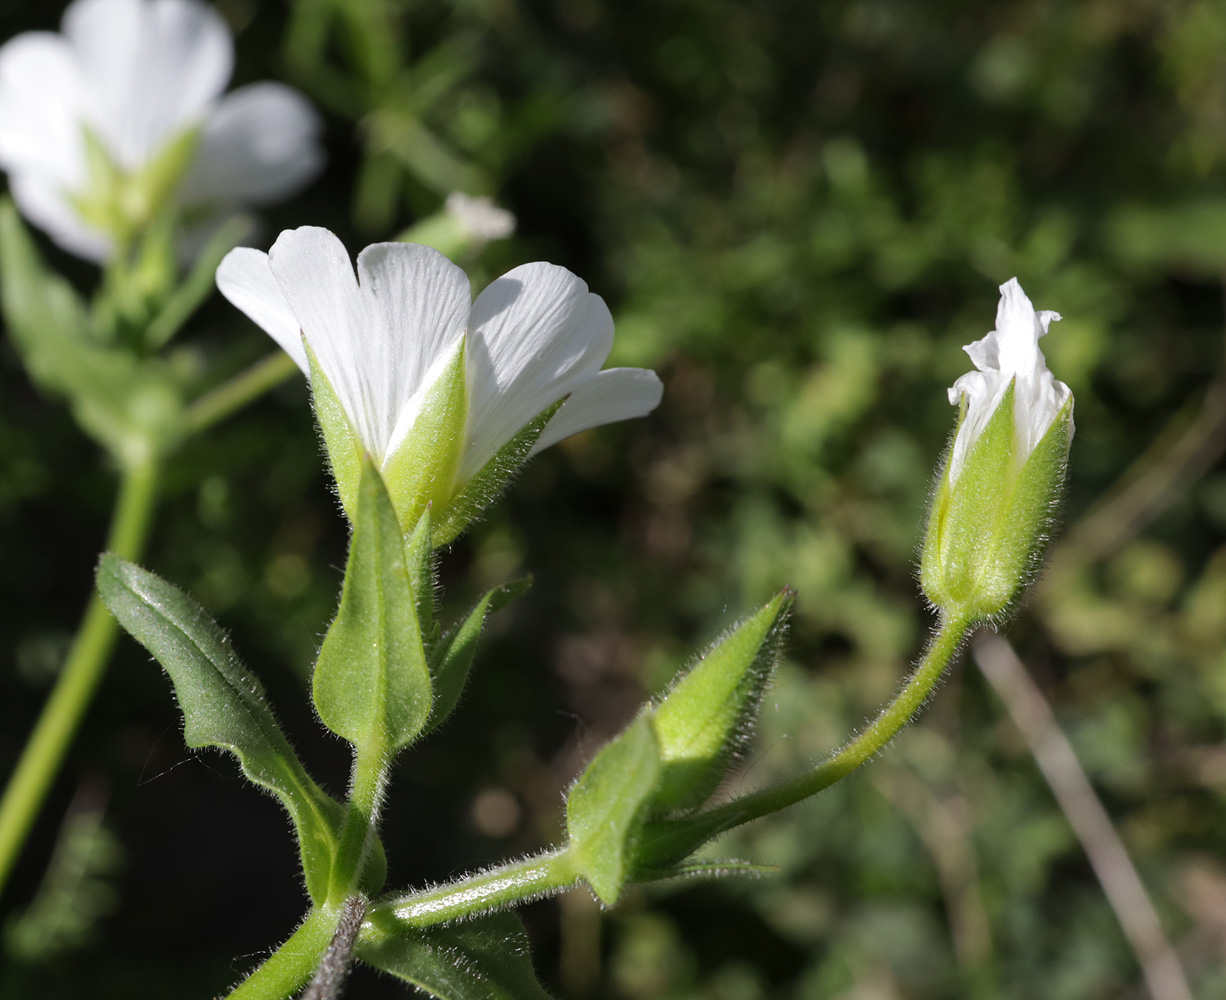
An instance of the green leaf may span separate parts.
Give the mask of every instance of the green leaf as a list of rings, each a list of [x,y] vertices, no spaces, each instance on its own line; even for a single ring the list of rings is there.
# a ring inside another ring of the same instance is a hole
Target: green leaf
[[[661,767],[659,749],[649,715],[643,713],[627,729],[599,752],[569,791],[567,805],[568,851],[578,873],[584,877],[603,904],[613,905],[634,871],[637,839],[657,788]]]
[[[356,520],[357,497],[362,471],[364,450],[347,414],[309,344],[304,342],[309,363],[311,392],[315,415],[321,431],[339,496],[345,513],[352,523]]]
[[[435,704],[425,731],[430,732],[448,718],[458,703],[474,659],[478,642],[486,617],[528,590],[531,584],[531,577],[526,577],[492,589],[483,596],[459,624],[433,644],[427,654],[435,692]]]
[[[440,509],[451,498],[463,453],[467,414],[467,397],[464,338],[460,338],[451,357],[428,389],[412,428],[393,453],[385,458],[382,473],[394,507],[404,531],[412,531],[427,506],[432,502]]]
[[[322,900],[345,809],[320,789],[303,767],[272,714],[261,683],[243,667],[223,633],[198,604],[173,585],[109,552],[100,559],[96,582],[102,598],[124,628],[154,656],[170,676],[184,720],[184,740],[190,748],[217,747],[233,752],[248,778],[272,792],[286,808],[297,831],[308,892],[316,902]]]
[[[787,589],[721,639],[687,672],[678,679],[651,713],[662,764],[660,784],[653,803],[656,809],[691,808],[703,804],[724,778],[730,760],[749,738],[763,692],[774,670],[794,595]]]
[[[431,710],[431,683],[399,523],[378,471],[367,457],[363,462],[355,520],[339,610],[323,642],[313,677],[313,697],[319,716],[328,728],[360,748],[380,747],[392,752],[410,743],[420,732]]]
[[[520,919],[511,913],[498,913],[451,926],[418,929],[400,926],[393,919],[364,932],[355,951],[360,960],[409,983],[438,1000],[549,1000],[550,995],[540,984],[533,969],[528,938]]]
[[[437,516],[433,542],[437,548],[453,540],[499,496],[512,476],[523,464],[547,424],[565,400],[561,399],[547,408],[530,422],[468,481]]]
[[[160,363],[151,359],[141,360],[124,349],[100,343],[91,336],[85,306],[65,280],[47,270],[10,199],[0,199],[0,303],[10,336],[32,380],[47,391],[68,397],[80,426],[126,465],[148,460],[150,449],[168,449],[182,432],[182,400],[180,390]]]

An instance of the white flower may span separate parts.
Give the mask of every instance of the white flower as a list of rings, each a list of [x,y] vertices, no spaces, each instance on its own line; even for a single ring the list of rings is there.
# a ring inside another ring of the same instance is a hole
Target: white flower
[[[114,252],[114,234],[82,215],[81,204],[97,181],[87,131],[122,177],[137,177],[179,140],[198,130],[199,138],[185,176],[175,175],[180,203],[191,210],[263,203],[286,196],[312,179],[322,166],[318,115],[297,91],[276,83],[252,84],[220,99],[233,69],[233,44],[229,29],[213,8],[197,0],[75,0],[64,13],[61,34],[38,32],[22,33],[0,47],[0,167],[9,173],[10,189],[19,209],[67,251],[100,262]],[[117,209],[139,215],[144,206],[121,205]]]
[[[523,264],[493,282],[472,302],[467,274],[436,250],[412,243],[371,244],[357,256],[357,275],[342,242],[325,228],[306,227],[283,232],[267,254],[248,248],[234,249],[222,262],[217,273],[217,286],[230,301],[270,334],[309,376],[308,344],[366,450],[384,468],[412,429],[431,386],[464,342],[467,409],[455,488],[471,478],[533,419],[565,396],[566,401],[537,438],[533,453],[589,427],[644,415],[658,405],[663,389],[653,371],[631,368],[600,369],[612,347],[613,321],[604,301],[567,269],[547,263]]]
[[[458,222],[470,238],[483,243],[508,237],[515,231],[516,219],[513,213],[498,206],[487,196],[472,197],[456,190],[445,200],[445,211]]]
[[[949,463],[949,480],[956,481],[974,444],[979,438],[1010,385],[1014,385],[1015,457],[1020,465],[1032,453],[1070,397],[1070,391],[1064,383],[1055,380],[1038,345],[1039,338],[1047,334],[1051,322],[1062,319],[1057,312],[1036,311],[1015,277],[1000,286],[1001,298],[997,309],[996,328],[982,339],[964,347],[977,369],[960,377],[948,391],[950,403],[957,406],[965,396],[966,410],[953,445]]]

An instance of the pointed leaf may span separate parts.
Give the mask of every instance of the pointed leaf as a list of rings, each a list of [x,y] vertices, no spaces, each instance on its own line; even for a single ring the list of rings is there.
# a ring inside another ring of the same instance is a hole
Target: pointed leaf
[[[272,792],[288,811],[298,834],[307,889],[315,901],[322,899],[345,810],[312,780],[282,732],[268,704],[261,683],[243,667],[219,628],[198,604],[173,585],[109,552],[102,557],[97,573],[97,585],[102,598],[123,627],[154,656],[170,676],[184,719],[184,741],[192,748],[215,746],[235,754],[248,778]]]
[[[634,871],[637,840],[659,780],[661,765],[656,737],[648,715],[642,714],[627,729],[598,753],[570,790],[567,803],[568,849],[576,869],[606,906],[615,903]]]
[[[467,482],[438,515],[434,535],[434,543],[437,548],[453,540],[499,496],[511,478],[527,459],[541,433],[565,400],[558,401],[543,411],[523,428],[475,475]]]
[[[420,733],[431,709],[431,684],[417,616],[415,596],[409,580],[400,526],[379,474],[368,458],[363,460],[356,517],[338,614],[324,640],[313,676],[313,697],[321,720],[334,732],[360,747],[382,747],[391,752],[408,744]]]
[[[459,624],[432,645],[427,655],[435,692],[435,703],[425,732],[430,732],[447,719],[458,703],[475,656],[478,642],[486,617],[527,591],[531,584],[531,576],[490,589]]]
[[[723,779],[731,758],[741,749],[751,734],[763,691],[773,674],[794,594],[787,589],[721,639],[687,672],[678,679],[651,713],[662,761],[660,787],[653,802],[657,809],[690,808],[703,804]]]
[[[460,338],[452,355],[428,389],[420,410],[405,438],[385,460],[382,473],[394,507],[405,531],[412,531],[426,506],[432,502],[441,509],[451,497],[462,456],[467,415],[467,396],[464,339]]]
[[[549,1000],[550,995],[540,984],[533,969],[528,938],[520,919],[511,913],[498,913],[451,926],[420,929],[400,926],[394,919],[364,931],[355,951],[360,960],[409,983],[438,1000]]]

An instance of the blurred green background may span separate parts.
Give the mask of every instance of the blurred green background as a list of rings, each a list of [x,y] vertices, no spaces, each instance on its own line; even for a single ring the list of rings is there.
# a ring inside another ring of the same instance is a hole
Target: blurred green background
[[[912,575],[929,480],[954,418],[944,390],[969,365],[960,347],[991,329],[999,284],[1016,274],[1037,306],[1066,316],[1044,343],[1051,369],[1076,392],[1077,423],[1064,524],[1048,575],[1009,634],[1057,713],[1145,880],[1198,998],[1226,997],[1226,382],[1223,372],[1223,274],[1226,269],[1226,4],[1217,0],[768,0],[300,1],[218,3],[237,34],[237,83],[276,77],[302,88],[327,113],[328,171],[295,201],[267,213],[260,247],[289,225],[328,225],[355,251],[436,212],[451,189],[491,195],[518,215],[519,233],[468,262],[476,286],[517,263],[541,258],[569,266],[610,302],[619,329],[611,363],[656,367],[667,391],[651,418],[586,433],[538,457],[486,520],[446,553],[441,571],[453,613],[483,587],[531,570],[534,590],[495,621],[461,711],[398,767],[384,832],[395,884],[420,884],[536,848],[558,835],[562,790],[578,768],[695,649],[786,582],[800,589],[788,655],[735,789],[793,769],[839,743],[890,695],[932,624]],[[541,978],[565,997],[851,1000],[1143,998],[1141,973],[1084,855],[1003,707],[972,662],[962,663],[913,729],[866,771],[815,800],[730,837],[720,850],[782,869],[760,880],[635,893],[607,914],[578,894],[527,908]],[[6,998],[215,996],[289,931],[304,908],[290,832],[274,801],[244,786],[229,758],[185,751],[167,682],[126,638],[0,908],[4,950],[0,994]],[[296,378],[176,457],[146,564],[199,597],[230,631],[308,761],[333,790],[344,787],[348,753],[313,722],[304,681],[338,591],[347,533],[326,481],[304,387]],[[6,343],[0,357],[0,773],[8,771],[45,696],[89,588],[115,478],[58,402],[37,394]],[[268,352],[268,338],[216,296],[178,341],[219,380]],[[0,35],[56,26],[62,3],[0,2]],[[350,997],[403,996],[403,987],[359,973]],[[97,272],[46,248],[53,261],[87,291]]]

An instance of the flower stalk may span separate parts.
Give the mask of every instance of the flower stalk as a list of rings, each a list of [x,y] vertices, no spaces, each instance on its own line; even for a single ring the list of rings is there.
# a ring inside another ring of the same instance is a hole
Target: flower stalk
[[[922,659],[895,696],[866,728],[843,747],[811,770],[790,779],[740,797],[685,819],[657,822],[644,831],[644,863],[662,867],[684,857],[720,833],[796,804],[828,788],[857,770],[887,746],[902,729],[917,716],[961,646],[974,623],[972,616],[963,613],[942,616]]]
[[[14,769],[0,801],[0,892],[3,887],[104,673],[118,634],[118,624],[97,593],[93,592],[63,668]],[[154,458],[124,469],[106,546],[129,559],[139,559],[144,551],[156,504],[159,462]]]

